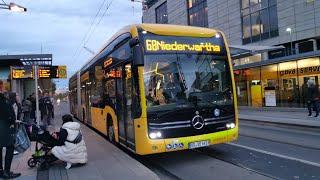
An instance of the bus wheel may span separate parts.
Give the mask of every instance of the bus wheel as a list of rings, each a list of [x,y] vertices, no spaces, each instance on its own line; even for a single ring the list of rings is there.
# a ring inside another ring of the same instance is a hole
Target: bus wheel
[[[110,125],[108,128],[108,139],[111,143],[115,144],[115,137],[113,125]]]

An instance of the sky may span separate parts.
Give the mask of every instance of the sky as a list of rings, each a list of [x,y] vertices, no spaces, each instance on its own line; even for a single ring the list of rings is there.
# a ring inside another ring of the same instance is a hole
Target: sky
[[[129,0],[36,0],[4,0],[7,4],[13,2],[27,8],[27,13],[18,13],[0,9],[0,55],[25,54],[53,54],[53,65],[67,65],[69,78],[72,75],[94,55],[83,48],[84,46],[95,52],[99,51],[106,41],[115,33],[124,26],[136,23],[141,23],[142,15],[141,3],[133,3]],[[67,87],[67,80],[60,79],[56,79],[57,87],[62,90]],[[4,2],[0,0],[0,4]]]

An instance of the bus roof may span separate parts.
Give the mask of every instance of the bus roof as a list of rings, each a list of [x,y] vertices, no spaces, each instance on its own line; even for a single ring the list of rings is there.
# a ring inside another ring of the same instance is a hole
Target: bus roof
[[[177,36],[181,36],[200,37],[211,37],[215,35],[218,31],[214,29],[204,28],[200,27],[186,26],[179,25],[159,24],[141,24],[137,26],[141,27],[144,30],[150,32],[154,34],[160,35]]]
[[[176,36],[198,37],[211,37],[215,35],[219,31],[215,29],[199,27],[189,26],[176,25],[164,24],[133,24],[124,27],[121,29],[109,39],[95,55],[91,58],[81,67],[80,71],[97,56],[113,41],[119,36],[125,33],[132,33],[133,28],[134,29],[138,29],[140,28],[148,32],[159,35]]]

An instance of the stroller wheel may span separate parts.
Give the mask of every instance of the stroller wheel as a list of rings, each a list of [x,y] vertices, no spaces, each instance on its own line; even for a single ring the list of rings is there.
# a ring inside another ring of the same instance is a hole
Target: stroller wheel
[[[37,164],[37,162],[35,158],[30,158],[28,161],[28,165],[30,168],[34,168]]]

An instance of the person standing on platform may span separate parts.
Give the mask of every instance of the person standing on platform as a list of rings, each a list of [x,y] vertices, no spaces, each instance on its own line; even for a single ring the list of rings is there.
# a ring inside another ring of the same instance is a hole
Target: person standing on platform
[[[23,120],[25,123],[29,124],[33,123],[33,122],[30,117],[30,116],[32,109],[32,104],[30,100],[29,99],[28,97],[26,100],[25,98],[22,102],[22,106]]]
[[[21,111],[22,113],[21,105],[19,101],[19,95],[18,97],[17,93],[12,92],[10,93],[9,94],[9,102],[11,105],[14,111],[15,118],[15,122],[17,120],[21,120],[21,113],[22,115]],[[19,153],[18,151],[14,151],[14,155],[20,154]]]
[[[47,127],[47,126],[51,125],[52,114],[53,108],[53,103],[52,105],[51,100],[49,96],[48,97],[48,93],[45,93],[43,97],[40,100],[40,107],[41,117],[43,125]]]
[[[29,99],[31,103],[30,120],[31,119],[33,123],[36,123],[36,104],[35,93],[32,93],[29,97]]]
[[[319,91],[318,86],[316,86],[314,81],[310,79],[309,79],[307,83],[308,88],[307,93],[307,105],[309,113],[308,116],[312,116],[312,110],[315,110],[316,112],[315,118],[316,117],[318,117],[319,113]]]
[[[12,106],[9,101],[5,96],[3,92],[3,85],[2,87],[3,82],[0,79],[0,138],[0,166],[0,178],[10,179],[19,177],[22,174],[18,173],[14,173],[10,171],[14,153],[15,131],[15,119],[16,121],[15,113]],[[3,165],[3,155],[2,151],[5,147],[6,149],[5,160]]]

